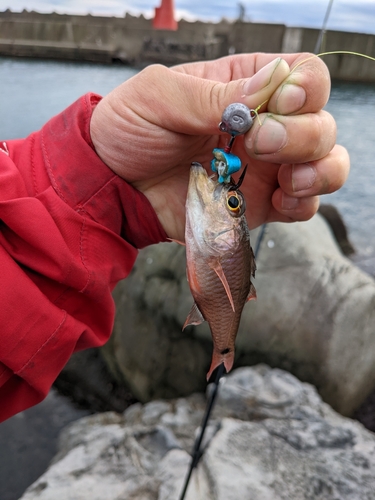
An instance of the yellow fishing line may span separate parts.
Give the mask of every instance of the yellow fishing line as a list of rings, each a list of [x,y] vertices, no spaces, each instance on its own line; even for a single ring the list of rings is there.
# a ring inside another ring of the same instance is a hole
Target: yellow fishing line
[[[352,55],[365,58],[370,60],[375,61],[375,57],[370,56],[365,54],[359,53],[352,51],[339,50],[337,51],[331,51],[323,52],[318,54],[314,54],[307,58],[301,61],[292,69],[291,74],[301,65],[310,60],[316,57],[321,57],[331,55],[339,54]],[[268,102],[268,99],[267,99],[254,109],[250,111],[254,112],[258,119],[260,127],[262,124],[260,120],[258,112],[261,107],[266,103]]]
[[[323,56],[339,54],[352,55],[365,58],[370,60],[375,61],[375,57],[374,57],[364,54],[351,51],[337,50],[339,51],[332,51],[315,54],[308,58],[304,60],[299,62],[293,69],[292,72],[302,64],[314,58],[315,57],[323,57]]]
[[[253,112],[256,116],[259,122],[260,127],[262,124],[260,120],[258,112],[261,107],[266,103],[268,102],[268,99],[267,99],[264,101],[254,109],[251,110],[251,112]]]
[[[374,57],[364,54],[351,51],[343,51],[339,50],[341,51],[333,51],[320,53],[315,56],[320,57],[327,55],[342,54],[353,55],[369,59],[373,61],[375,61],[375,57]]]

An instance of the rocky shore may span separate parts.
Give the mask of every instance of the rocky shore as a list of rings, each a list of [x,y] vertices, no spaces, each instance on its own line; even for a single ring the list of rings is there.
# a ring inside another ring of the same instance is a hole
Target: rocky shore
[[[362,500],[371,497],[375,489],[375,436],[358,423],[337,414],[327,405],[323,403],[312,386],[300,382],[288,373],[262,365],[235,370],[225,378],[220,388],[218,401],[205,439],[203,456],[193,474],[185,500],[236,500],[250,497],[254,500]],[[112,500],[117,497],[132,500],[169,500],[179,498],[190,461],[190,453],[195,435],[202,420],[205,406],[204,396],[199,394],[173,400],[131,405],[122,416],[111,412],[84,418],[66,428],[61,435],[58,453],[49,469],[26,491],[20,500],[87,500]]]

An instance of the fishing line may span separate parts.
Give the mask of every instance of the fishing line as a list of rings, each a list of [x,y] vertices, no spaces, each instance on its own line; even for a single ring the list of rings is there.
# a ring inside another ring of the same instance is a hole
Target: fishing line
[[[255,260],[257,259],[262,241],[266,232],[266,230],[267,224],[262,224],[260,231],[258,235],[254,249],[254,256]]]
[[[370,60],[375,61],[375,57],[369,56],[369,55],[356,52],[352,51],[340,50],[336,50],[338,51],[332,51],[324,52],[311,56],[314,57],[322,57],[328,55],[342,54],[351,55],[362,57]]]
[[[203,439],[207,426],[214,404],[218,391],[220,380],[223,375],[225,371],[224,362],[217,369],[217,371],[214,383],[214,387],[208,400],[205,413],[202,422],[199,435],[197,437],[193,447],[192,453],[192,457],[189,470],[185,480],[184,486],[179,500],[184,500],[189,484],[192,473],[194,469],[198,464],[199,461],[203,454],[203,450],[201,450],[201,446]]]
[[[335,51],[330,51],[324,52],[317,54],[315,54],[301,61],[292,69],[291,73],[292,73],[301,65],[316,57],[322,57],[332,55],[351,55],[368,59],[374,61],[375,61],[375,57],[370,56],[366,54],[364,54],[352,51],[341,50],[337,50]]]
[[[264,101],[258,106],[254,109],[251,109],[250,111],[252,116],[256,116],[259,124],[261,127],[262,123],[259,117],[259,113],[258,112],[263,105],[267,103],[269,99],[267,99]]]
[[[316,45],[314,51],[315,55],[322,48],[323,38],[326,32],[326,28],[331,10],[333,4],[333,0],[330,0],[328,5],[327,8],[322,27],[319,34]]]

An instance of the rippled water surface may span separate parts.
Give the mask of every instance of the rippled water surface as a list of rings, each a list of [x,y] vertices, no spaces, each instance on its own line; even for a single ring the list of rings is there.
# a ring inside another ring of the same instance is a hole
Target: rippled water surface
[[[118,85],[137,73],[136,69],[123,66],[110,66],[85,63],[78,63],[0,58],[0,138],[10,139],[23,137],[33,131],[38,129],[51,117],[61,111],[83,94],[90,91],[105,95]]]
[[[375,253],[375,84],[367,85],[340,83],[335,83],[332,88],[331,97],[326,108],[335,118],[338,126],[338,137],[337,142],[343,145],[348,149],[351,160],[351,169],[348,181],[341,190],[331,195],[322,198],[323,202],[327,201],[336,205],[344,216],[350,232],[350,236],[362,255],[370,255]]]
[[[135,74],[138,70],[122,66],[105,66],[92,64],[8,59],[0,59],[0,139],[23,137],[32,131],[41,127],[49,118],[63,109],[85,92],[92,91],[105,95],[123,81]],[[373,255],[375,251],[375,85],[366,85],[342,83],[334,83],[330,100],[326,109],[334,115],[338,125],[338,141],[348,149],[351,157],[352,168],[348,182],[339,192],[322,198],[322,202],[329,202],[336,205],[342,213],[349,228],[351,239],[362,255]]]

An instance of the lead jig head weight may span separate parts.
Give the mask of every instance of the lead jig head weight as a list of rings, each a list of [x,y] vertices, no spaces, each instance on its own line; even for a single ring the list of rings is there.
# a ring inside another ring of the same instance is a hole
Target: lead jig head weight
[[[253,121],[255,114],[254,110],[250,110],[247,106],[241,103],[232,103],[225,109],[222,115],[222,120],[219,126],[220,130],[229,134],[233,137],[244,134],[249,131],[253,124]]]

